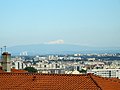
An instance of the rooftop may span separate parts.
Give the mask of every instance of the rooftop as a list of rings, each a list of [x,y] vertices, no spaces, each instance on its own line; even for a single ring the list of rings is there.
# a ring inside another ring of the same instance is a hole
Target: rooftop
[[[12,67],[11,72],[8,73],[28,73],[28,71],[24,70],[20,70],[13,68]],[[8,72],[3,71],[1,65],[0,67],[0,73],[6,73]]]
[[[19,90],[119,90],[120,86],[120,80],[118,79],[111,79],[100,77],[90,74],[79,74],[81,75],[75,74],[40,74],[24,73],[0,73],[0,89]]]

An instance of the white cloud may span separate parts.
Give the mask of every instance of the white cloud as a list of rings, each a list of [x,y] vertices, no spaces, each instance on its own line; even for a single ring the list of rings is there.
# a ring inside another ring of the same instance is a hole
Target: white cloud
[[[50,41],[44,44],[64,44],[64,40],[53,40],[55,41]]]

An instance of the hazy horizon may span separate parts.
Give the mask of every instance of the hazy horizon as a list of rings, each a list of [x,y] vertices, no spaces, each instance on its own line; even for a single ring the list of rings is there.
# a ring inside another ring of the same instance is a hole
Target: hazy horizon
[[[87,46],[94,47],[120,47],[120,0],[0,0],[0,47],[2,47],[5,45],[9,47],[12,46],[20,45],[39,44],[71,44]]]

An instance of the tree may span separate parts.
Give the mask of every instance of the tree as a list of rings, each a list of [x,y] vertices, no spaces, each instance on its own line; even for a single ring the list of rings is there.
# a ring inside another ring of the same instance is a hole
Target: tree
[[[87,70],[81,69],[80,72],[83,73],[87,73]]]
[[[36,69],[33,67],[26,67],[24,70],[28,71],[30,73],[37,73],[37,69]]]

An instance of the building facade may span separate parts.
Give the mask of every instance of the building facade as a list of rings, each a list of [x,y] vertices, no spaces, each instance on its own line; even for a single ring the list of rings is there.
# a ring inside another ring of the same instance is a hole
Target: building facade
[[[120,80],[120,69],[91,69],[93,70],[88,70],[87,73],[92,73],[96,75],[102,76],[102,77],[115,78],[119,78]]]

